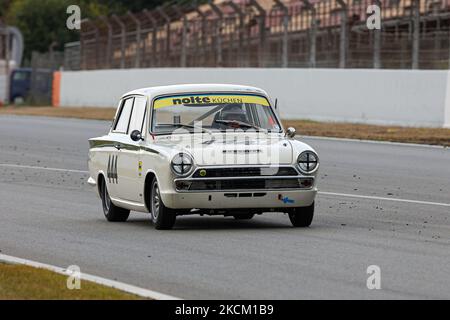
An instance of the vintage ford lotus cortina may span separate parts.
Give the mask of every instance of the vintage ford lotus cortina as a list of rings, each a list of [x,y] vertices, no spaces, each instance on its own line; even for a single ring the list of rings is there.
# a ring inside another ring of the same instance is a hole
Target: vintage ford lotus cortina
[[[177,216],[191,214],[232,216],[236,219],[250,219],[256,214],[267,212],[287,212],[293,227],[306,227],[311,224],[314,212],[314,202],[317,191],[316,177],[319,166],[318,155],[310,146],[295,139],[295,128],[284,129],[270,98],[263,90],[249,86],[209,84],[179,85],[144,88],[127,93],[120,99],[116,115],[109,132],[104,136],[90,139],[89,162],[90,177],[88,181],[97,191],[101,199],[105,217],[109,221],[126,221],[131,210],[150,213],[156,229],[169,229],[173,227]]]

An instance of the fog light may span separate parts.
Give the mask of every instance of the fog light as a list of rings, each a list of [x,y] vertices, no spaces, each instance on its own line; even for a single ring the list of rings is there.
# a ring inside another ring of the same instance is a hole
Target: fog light
[[[305,178],[307,179],[299,179],[300,186],[303,188],[311,188],[313,184],[313,179],[309,178]]]
[[[190,186],[191,186],[191,182],[186,181],[182,181],[182,180],[180,181],[176,181],[175,183],[177,191],[178,190],[189,190]]]

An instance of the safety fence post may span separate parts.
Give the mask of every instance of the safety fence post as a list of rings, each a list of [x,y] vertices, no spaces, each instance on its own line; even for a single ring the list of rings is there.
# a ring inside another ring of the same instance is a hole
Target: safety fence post
[[[144,9],[143,12],[147,19],[151,22],[152,26],[152,56],[150,60],[150,66],[154,67],[158,66],[157,44],[157,35],[158,27],[157,22],[155,18],[152,13],[146,9]]]
[[[212,2],[209,3],[209,4],[211,8],[217,16],[218,18],[215,30],[216,50],[216,55],[217,53],[216,60],[216,66],[218,67],[222,67],[223,65],[222,48],[222,36],[221,38],[223,19],[223,13],[217,5],[216,5]]]
[[[141,22],[135,17],[136,16],[129,11],[128,10],[127,14],[135,24],[136,26],[136,45],[135,64],[135,68],[139,68],[140,67],[141,59]]]
[[[111,25],[109,21],[105,16],[101,16],[100,19],[106,26],[107,28],[107,39],[106,58],[106,62],[105,67],[108,68],[112,68],[111,64],[112,50],[112,29]]]
[[[381,29],[376,28],[375,27],[374,31],[373,58],[373,68],[377,69],[381,68]],[[380,15],[382,6],[381,0],[374,0],[375,5],[377,5],[380,9]],[[380,27],[381,28],[381,24]]]
[[[282,58],[281,67],[283,68],[287,68],[289,63],[288,58],[288,45],[289,37],[288,33],[289,23],[289,11],[287,7],[279,0],[274,0],[275,4],[275,6],[279,8],[283,13],[283,19],[282,23],[283,27],[282,46]]]
[[[310,40],[309,45],[309,67],[314,68],[316,67],[316,45],[317,25],[316,10],[313,4],[307,0],[302,0],[303,3],[306,10],[310,11],[311,19],[311,23],[309,33]]]
[[[340,32],[339,59],[339,68],[346,68],[347,52],[347,44],[348,38],[347,40],[348,35],[347,31],[348,17],[348,7],[344,0],[337,0],[337,1],[341,8],[341,21]]]
[[[419,67],[419,56],[420,34],[420,0],[414,0],[413,5],[413,24],[412,45],[412,69],[418,69]]]
[[[226,4],[231,7],[236,14],[237,14],[239,21],[239,25],[238,42],[239,46],[238,51],[238,66],[243,68],[244,64],[244,57],[243,53],[244,47],[244,27],[245,29],[244,20],[244,14],[240,7],[234,2],[229,0]]]
[[[258,12],[259,13],[258,17],[259,25],[259,38],[258,59],[258,63],[259,67],[264,67],[265,65],[265,56],[266,34],[266,12],[260,4],[255,0],[250,0],[250,5],[254,6]]]
[[[117,15],[112,15],[113,20],[118,24],[121,30],[121,53],[120,68],[123,69],[125,68],[125,52],[126,38],[125,25],[120,19]]]
[[[182,32],[181,37],[182,35],[181,42],[180,63],[180,67],[184,68],[186,67],[187,57],[187,41],[188,25],[188,21],[186,16],[179,7],[180,6],[174,5],[173,7],[182,18]]]
[[[168,59],[170,64],[170,57],[171,49],[170,51],[171,39],[171,20],[169,16],[164,10],[164,8],[160,6],[156,8],[157,11],[165,21],[166,25],[166,35],[165,58]]]

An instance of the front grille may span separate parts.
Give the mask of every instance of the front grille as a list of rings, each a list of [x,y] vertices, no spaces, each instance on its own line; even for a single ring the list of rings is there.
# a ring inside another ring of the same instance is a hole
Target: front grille
[[[271,179],[245,179],[201,180],[190,180],[185,186],[185,191],[209,191],[232,190],[250,190],[273,189],[303,189],[310,188],[313,183],[313,178],[279,179],[273,178]]]
[[[201,168],[196,170],[193,175],[193,178],[203,178],[226,177],[240,177],[263,176],[297,176],[298,172],[292,167],[235,167],[237,168],[230,167],[225,168]]]

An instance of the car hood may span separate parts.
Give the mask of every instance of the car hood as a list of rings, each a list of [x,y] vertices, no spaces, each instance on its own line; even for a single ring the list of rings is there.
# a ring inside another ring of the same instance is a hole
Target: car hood
[[[226,165],[268,165],[291,164],[293,160],[293,148],[291,142],[287,139],[279,135],[270,134],[250,135],[237,135],[229,134],[225,136],[220,134],[214,135],[208,135],[182,135],[159,138],[157,142],[160,145],[169,147],[175,150],[175,152],[186,152],[192,155],[196,164],[203,166]]]

